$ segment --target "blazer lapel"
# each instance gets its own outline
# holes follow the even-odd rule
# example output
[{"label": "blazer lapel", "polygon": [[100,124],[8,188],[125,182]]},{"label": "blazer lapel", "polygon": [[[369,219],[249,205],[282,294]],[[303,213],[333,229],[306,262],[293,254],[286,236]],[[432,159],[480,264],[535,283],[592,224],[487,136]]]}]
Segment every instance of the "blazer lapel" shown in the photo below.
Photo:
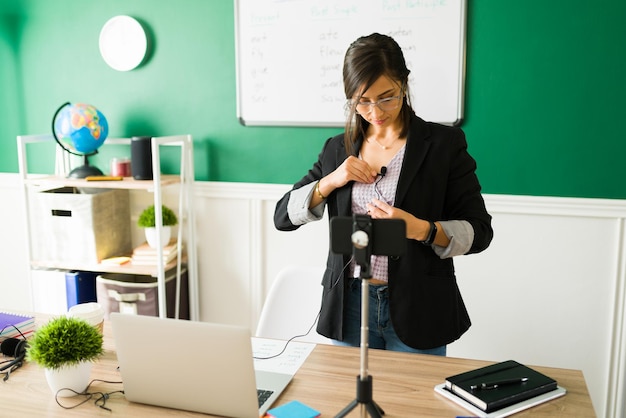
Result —
[{"label": "blazer lapel", "polygon": [[403,201],[409,189],[410,185],[417,174],[424,160],[430,146],[430,142],[428,138],[430,135],[430,130],[425,122],[417,117],[413,117],[407,138],[406,148],[400,176],[397,187],[395,201],[397,206]]},{"label": "blazer lapel", "polygon": [[[343,187],[336,191],[337,215],[342,216],[350,216],[351,212],[351,197],[352,183],[350,183],[344,187]],[[344,162],[347,157],[345,147],[342,141],[340,146],[336,148],[334,167],[337,168]],[[357,144],[357,148],[358,150],[361,144]]]},{"label": "blazer lapel", "polygon": [[[424,160],[430,146],[430,142],[428,138],[430,135],[430,130],[425,122],[417,117],[413,117],[407,138],[406,149],[402,169],[397,188],[395,201],[397,206],[405,197],[408,192],[411,183],[418,172]],[[336,191],[338,216],[349,216],[351,212],[351,196],[352,182],[350,184]],[[336,149],[335,159],[336,157],[335,168],[340,166],[346,158],[345,148],[343,144]],[[357,143],[357,149],[360,149],[361,144]]]}]

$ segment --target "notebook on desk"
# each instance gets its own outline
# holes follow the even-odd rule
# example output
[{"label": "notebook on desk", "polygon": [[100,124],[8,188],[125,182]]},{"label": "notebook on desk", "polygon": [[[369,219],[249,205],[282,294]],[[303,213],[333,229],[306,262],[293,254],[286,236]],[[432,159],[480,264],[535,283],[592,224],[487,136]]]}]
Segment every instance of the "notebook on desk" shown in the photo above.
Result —
[{"label": "notebook on desk", "polygon": [[[228,417],[247,417],[262,416],[291,381],[293,374],[254,371],[250,331],[246,328],[219,324],[116,313],[111,313],[110,317],[125,396],[129,401]],[[261,391],[267,391],[267,398],[261,406],[259,399]]]}]

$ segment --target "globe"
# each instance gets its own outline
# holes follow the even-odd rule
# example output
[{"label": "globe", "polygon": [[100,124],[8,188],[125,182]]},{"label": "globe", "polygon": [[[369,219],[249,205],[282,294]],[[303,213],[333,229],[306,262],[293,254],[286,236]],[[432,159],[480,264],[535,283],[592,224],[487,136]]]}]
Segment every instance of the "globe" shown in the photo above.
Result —
[{"label": "globe", "polygon": [[58,144],[68,153],[84,157],[84,165],[71,171],[69,177],[82,178],[93,175],[102,175],[101,171],[95,167],[89,166],[87,157],[95,154],[100,146],[102,146],[108,135],[108,122],[104,115],[95,107],[91,105],[82,103],[71,104],[69,102],[62,105],[55,113],[52,124],[53,135]]}]

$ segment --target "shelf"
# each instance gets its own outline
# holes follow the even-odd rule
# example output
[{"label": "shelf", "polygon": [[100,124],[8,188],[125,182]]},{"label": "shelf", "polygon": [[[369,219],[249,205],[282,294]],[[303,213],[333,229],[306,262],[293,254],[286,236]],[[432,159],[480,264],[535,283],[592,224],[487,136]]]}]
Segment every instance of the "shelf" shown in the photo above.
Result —
[{"label": "shelf", "polygon": [[[83,263],[62,263],[51,261],[33,261],[31,261],[31,267],[41,269],[53,269],[72,270],[96,272],[111,273],[118,273],[142,275],[149,275],[154,277],[158,277],[158,269],[157,265],[134,265],[130,262],[122,265],[113,265],[98,263],[97,264],[91,263],[81,264]],[[177,260],[175,259],[164,266],[164,270],[167,271],[177,267]],[[185,256],[182,257],[181,264],[185,264],[187,260]]]},{"label": "shelf", "polygon": [[[149,275],[157,278],[158,302],[159,316],[164,317],[166,312],[165,271],[175,268],[177,272],[177,280],[180,280],[181,268],[184,263],[188,275],[190,319],[199,320],[198,286],[193,206],[192,191],[194,176],[193,142],[190,135],[180,135],[157,137],[151,138],[151,150],[153,173],[153,180],[136,180],[130,176],[119,180],[93,181],[65,177],[71,168],[68,154],[63,152],[57,147],[55,166],[55,175],[29,173],[26,156],[28,145],[51,143],[54,139],[51,134],[45,135],[26,135],[17,137],[19,171],[21,175],[23,195],[26,213],[29,213],[31,192],[46,191],[63,187],[72,187],[86,189],[121,189],[147,191],[153,194],[157,223],[161,219],[162,191],[163,187],[180,184],[178,218],[186,224],[179,227],[177,239],[182,243],[183,231],[186,231],[186,252],[166,265],[158,264],[153,266],[135,265],[131,262],[121,265],[41,260],[32,260],[31,226],[28,217],[26,226],[29,250],[29,265],[33,268],[59,269],[111,273],[120,273],[140,275]],[[180,175],[163,175],[160,170],[160,147],[180,147]],[[130,145],[131,138],[107,138],[105,145]],[[156,257],[161,258],[160,252]]]},{"label": "shelf", "polygon": [[[154,181],[150,180],[136,180],[131,177],[125,177],[121,180],[107,181],[88,181],[84,179],[75,179],[58,176],[31,176],[24,180],[26,185],[46,189],[68,186],[80,188],[99,188],[118,189],[141,190],[145,190],[149,191],[154,190]],[[180,177],[177,175],[161,175],[161,187],[177,184],[180,184]]]}]

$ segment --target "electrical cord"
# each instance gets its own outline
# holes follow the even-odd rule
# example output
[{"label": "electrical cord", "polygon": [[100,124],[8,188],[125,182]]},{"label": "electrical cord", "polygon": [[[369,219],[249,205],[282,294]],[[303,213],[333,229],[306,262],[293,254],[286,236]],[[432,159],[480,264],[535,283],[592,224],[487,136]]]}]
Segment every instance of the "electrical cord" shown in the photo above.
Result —
[{"label": "electrical cord", "polygon": [[[112,412],[110,408],[106,407],[106,401],[114,394],[124,394],[124,390],[120,390],[109,392],[99,392],[101,391],[91,392],[88,391],[90,387],[94,382],[98,382],[114,384],[121,384],[124,382],[118,381],[108,381],[97,379],[93,379],[87,386],[83,392],[77,392],[69,388],[61,388],[55,395],[55,400],[59,406],[65,409],[73,409],[93,399],[94,399],[94,405],[102,409]],[[60,399],[69,400],[73,400],[80,396],[85,397],[79,402],[72,405],[65,405],[60,402]],[[77,397],[71,397],[67,398],[65,397],[59,398],[59,393],[64,390],[68,390],[74,393]]]},{"label": "electrical cord", "polygon": [[[25,336],[19,328],[12,324],[10,324],[0,329],[0,335],[5,332],[6,328],[12,328],[16,330],[22,338],[25,343],[22,347],[22,353],[16,353],[15,359],[11,359],[4,361],[0,362],[0,371],[1,369],[0,375],[4,375],[2,379],[5,383],[10,377],[11,373],[18,369],[23,365],[26,354],[26,347],[29,345]],[[9,368],[9,370],[5,372],[5,368]],[[7,363],[13,363],[12,365]],[[7,366],[1,366],[5,364]]]},{"label": "electrical cord", "polygon": [[[19,368],[23,365],[23,361],[18,361],[11,366],[8,371],[4,372],[1,372],[0,374],[2,374],[5,376],[1,379],[5,382],[8,380],[12,372]],[[12,362],[14,360],[6,360],[8,361],[3,361],[1,364]]]},{"label": "electrical cord", "polygon": [[[321,312],[321,306],[314,320],[310,326],[307,332],[303,334],[293,336],[286,340],[284,345],[280,351],[276,354],[264,357],[260,357],[254,356],[253,358],[257,360],[267,360],[279,357],[281,355],[285,352],[290,342],[292,342],[294,339],[307,336],[312,330],[314,326],[317,322],[320,316]],[[345,271],[353,260],[353,255],[343,267],[340,273],[335,281],[331,285],[330,290],[332,291],[336,286],[343,275]]]}]

